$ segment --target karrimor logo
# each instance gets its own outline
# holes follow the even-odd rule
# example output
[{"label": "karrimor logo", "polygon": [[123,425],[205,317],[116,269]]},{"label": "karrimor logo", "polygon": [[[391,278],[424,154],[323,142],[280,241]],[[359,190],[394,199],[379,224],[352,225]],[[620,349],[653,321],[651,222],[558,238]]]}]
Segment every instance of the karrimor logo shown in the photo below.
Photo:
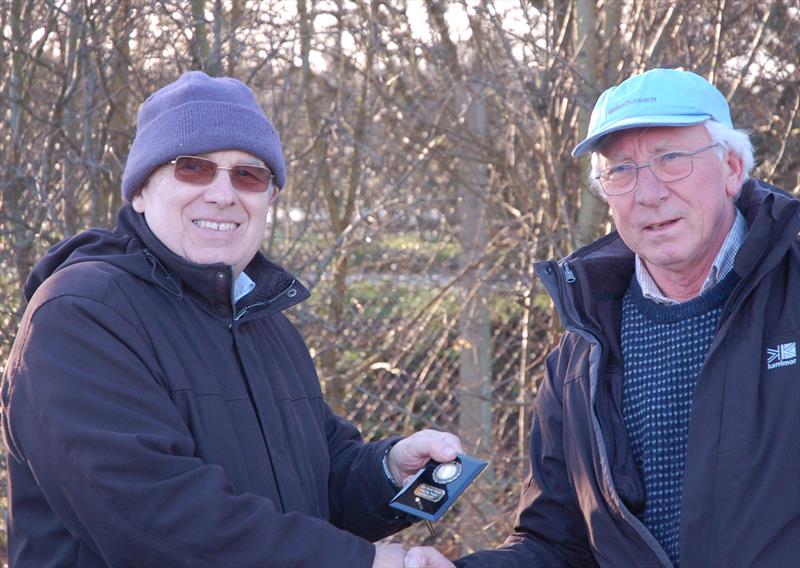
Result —
[{"label": "karrimor logo", "polygon": [[767,365],[768,369],[772,369],[796,364],[797,359],[796,348],[796,342],[791,342],[778,345],[777,348],[767,348]]}]

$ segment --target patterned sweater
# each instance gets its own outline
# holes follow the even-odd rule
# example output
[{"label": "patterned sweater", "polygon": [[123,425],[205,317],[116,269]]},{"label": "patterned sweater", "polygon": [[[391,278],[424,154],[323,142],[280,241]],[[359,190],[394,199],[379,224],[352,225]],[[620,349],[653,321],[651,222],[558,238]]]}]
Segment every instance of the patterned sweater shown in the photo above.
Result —
[{"label": "patterned sweater", "polygon": [[698,297],[680,304],[662,305],[645,298],[637,281],[634,277],[624,298],[621,334],[624,367],[623,416],[645,489],[646,501],[641,520],[661,544],[675,565],[679,566],[679,530],[684,466],[694,388],[707,353],[714,337],[724,303],[738,280],[732,271],[720,283]]}]

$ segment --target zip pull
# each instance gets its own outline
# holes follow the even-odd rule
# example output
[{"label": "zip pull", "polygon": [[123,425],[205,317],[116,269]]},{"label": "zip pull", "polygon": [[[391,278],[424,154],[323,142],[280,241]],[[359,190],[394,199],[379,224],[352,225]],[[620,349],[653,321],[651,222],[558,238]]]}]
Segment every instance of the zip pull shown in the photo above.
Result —
[{"label": "zip pull", "polygon": [[567,283],[571,283],[575,282],[576,279],[574,274],[568,263],[569,262],[564,262],[563,267]]}]

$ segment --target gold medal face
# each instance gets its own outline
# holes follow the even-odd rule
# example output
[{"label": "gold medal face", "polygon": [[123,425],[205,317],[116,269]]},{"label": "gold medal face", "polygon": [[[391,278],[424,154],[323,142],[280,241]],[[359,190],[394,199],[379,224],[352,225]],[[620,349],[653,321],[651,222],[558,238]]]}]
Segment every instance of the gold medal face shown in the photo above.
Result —
[{"label": "gold medal face", "polygon": [[457,479],[460,475],[463,467],[459,461],[453,461],[446,463],[442,463],[435,468],[433,472],[433,478],[435,482],[444,484],[449,483]]}]

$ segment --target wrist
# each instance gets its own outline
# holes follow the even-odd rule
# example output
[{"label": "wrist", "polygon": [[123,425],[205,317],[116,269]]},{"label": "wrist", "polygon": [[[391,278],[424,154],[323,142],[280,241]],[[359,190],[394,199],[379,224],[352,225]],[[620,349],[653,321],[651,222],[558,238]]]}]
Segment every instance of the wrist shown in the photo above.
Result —
[{"label": "wrist", "polygon": [[383,454],[382,459],[382,465],[384,473],[389,482],[398,490],[402,488],[402,486],[393,474],[389,465],[389,454],[396,442],[387,446],[387,447]]}]

